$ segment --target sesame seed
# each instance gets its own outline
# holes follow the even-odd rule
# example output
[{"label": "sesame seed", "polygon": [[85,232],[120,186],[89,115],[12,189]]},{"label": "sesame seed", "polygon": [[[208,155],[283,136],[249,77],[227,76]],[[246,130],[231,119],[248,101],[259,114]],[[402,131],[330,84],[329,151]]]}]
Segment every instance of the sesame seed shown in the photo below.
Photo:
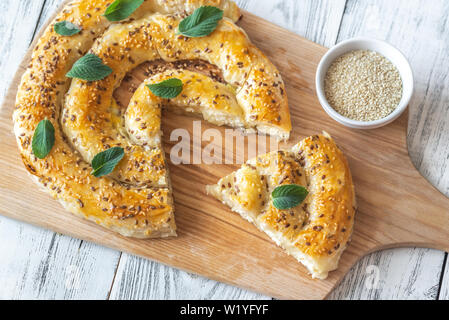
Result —
[{"label": "sesame seed", "polygon": [[365,121],[374,121],[385,117],[392,113],[396,108],[401,100],[403,91],[401,78],[398,70],[387,58],[376,52],[368,50],[355,50],[341,56],[334,61],[328,70],[325,79],[325,92],[326,98],[330,105],[339,113],[344,116],[354,120]]}]

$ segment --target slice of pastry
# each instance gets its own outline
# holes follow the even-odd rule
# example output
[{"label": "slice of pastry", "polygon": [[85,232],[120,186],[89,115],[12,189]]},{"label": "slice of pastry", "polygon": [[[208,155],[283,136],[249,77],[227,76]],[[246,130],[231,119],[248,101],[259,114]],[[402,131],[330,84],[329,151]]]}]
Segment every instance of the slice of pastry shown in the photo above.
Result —
[{"label": "slice of pastry", "polygon": [[[248,161],[242,168],[221,179],[216,185],[206,187],[208,194],[212,195],[270,236],[275,242],[307,267],[314,278],[325,279],[329,272],[337,268],[339,259],[348,244],[352,232],[355,210],[355,195],[350,171],[344,155],[329,135],[325,133],[321,135],[315,135],[302,141],[290,150],[272,152]],[[289,209],[279,209],[274,206],[272,199],[272,191],[282,185],[299,185],[305,187],[309,193],[302,203]]]}]

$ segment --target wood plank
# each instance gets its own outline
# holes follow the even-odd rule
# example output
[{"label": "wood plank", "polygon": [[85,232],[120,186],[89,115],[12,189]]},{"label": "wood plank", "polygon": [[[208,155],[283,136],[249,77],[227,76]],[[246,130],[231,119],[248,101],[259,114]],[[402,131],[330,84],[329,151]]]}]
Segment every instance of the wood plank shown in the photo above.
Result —
[{"label": "wood plank", "polygon": [[404,299],[423,300],[436,300],[438,293],[440,276],[443,264],[441,257],[441,252],[436,250],[415,248],[411,249],[405,248],[388,250],[374,253],[364,258],[351,269],[342,282],[332,293],[328,298],[334,300],[340,299],[357,300],[400,300]]},{"label": "wood plank", "polygon": [[[0,266],[0,299],[97,299],[106,298],[110,289],[119,256],[118,252],[94,244],[89,242],[85,242],[0,216],[0,255],[2,259]],[[42,26],[60,4],[60,0],[35,1],[34,1],[29,0],[9,2],[5,8],[6,2],[0,4],[0,14],[1,24],[0,35],[13,35],[9,42],[5,41],[0,49],[0,54],[3,58],[0,62],[1,76],[12,74],[19,63],[36,30]],[[9,79],[1,79],[2,83],[6,83]],[[17,32],[21,35],[13,36]],[[25,194],[27,189],[22,189]],[[24,19],[27,23],[23,24]]]},{"label": "wood plank", "polygon": [[[408,130],[408,143],[411,159],[425,177],[442,192],[449,196],[449,172],[448,168],[449,140],[449,121],[448,110],[449,102],[449,79],[446,72],[449,67],[449,58],[447,54],[449,50],[448,24],[449,6],[448,1],[432,1],[431,5],[425,1],[348,1],[339,34],[338,41],[357,36],[366,36],[385,39],[403,51],[409,59],[415,72],[416,91],[410,106],[410,114]],[[441,273],[438,267],[442,265],[445,254],[441,251],[411,248],[385,252],[379,252],[365,258],[345,279],[332,296],[335,299],[351,298],[400,299],[435,299]],[[379,269],[380,274],[385,280],[377,290],[368,290],[364,283],[366,267],[374,262]]]},{"label": "wood plank", "polygon": [[[268,299],[268,297],[256,293],[192,275],[183,271],[174,269],[158,263],[123,253],[111,293],[111,299],[163,299],[167,298],[174,299],[190,299],[193,291],[197,299],[207,299],[211,298],[222,299]],[[336,1],[332,0],[318,1],[314,0],[300,1],[287,1],[283,0],[255,1],[240,0],[236,1],[240,7],[289,29],[314,41],[325,45],[336,41],[337,33],[343,13],[345,1],[340,0]],[[136,279],[152,279],[149,286],[147,281],[136,281]],[[272,15],[274,10],[276,14]]]},{"label": "wood plank", "polygon": [[111,291],[110,299],[127,300],[146,300],[153,299],[160,300],[165,299],[175,300],[182,299],[193,300],[216,299],[221,299],[264,300],[271,299],[270,297],[255,293],[232,286],[226,285],[206,278],[182,271],[154,262],[128,254],[124,254],[121,259],[113,287]]},{"label": "wood plank", "polygon": [[[0,52],[3,56],[0,60],[0,81],[2,85],[0,89],[0,101],[3,101],[6,92],[12,80],[12,76],[15,72],[28,48],[29,44],[31,43],[36,26],[44,1],[44,0],[27,0],[23,1],[1,1],[0,4],[0,36],[2,40],[0,44]],[[29,21],[30,23],[24,24],[23,21]]]},{"label": "wood plank", "polygon": [[[408,143],[410,155],[413,162],[424,176],[444,194],[449,195],[449,162],[447,161],[449,153],[449,96],[449,79],[445,71],[449,65],[449,35],[446,31],[449,27],[449,2],[442,0],[434,0],[430,6],[426,0],[401,1],[353,1],[349,2],[344,16],[338,41],[355,36],[365,36],[381,38],[391,43],[407,55],[415,75],[415,93],[410,105],[410,111],[408,135]],[[362,15],[362,19],[355,18]]]},{"label": "wood plank", "polygon": [[[209,198],[204,197],[204,184],[213,182],[226,173],[233,170],[236,166],[171,166],[177,204],[177,218],[180,229],[180,238],[169,240],[145,241],[124,238],[67,214],[53,201],[37,191],[16,159],[15,143],[10,133],[10,113],[11,100],[1,110],[0,132],[9,151],[0,158],[0,163],[4,168],[4,181],[0,182],[0,193],[9,195],[0,199],[0,212],[7,215],[75,236],[125,250],[219,280],[242,286],[284,298],[311,298],[324,297],[359,257],[367,252],[381,248],[415,243],[448,249],[447,236],[447,209],[449,201],[430,187],[411,165],[405,145],[406,116],[385,128],[363,132],[346,129],[331,121],[317,104],[313,89],[314,83],[313,78],[316,65],[325,49],[251,15],[247,14],[241,23],[253,39],[277,64],[288,83],[287,88],[291,102],[293,119],[295,126],[292,141],[317,132],[317,128],[326,128],[337,140],[348,156],[357,188],[360,205],[352,244],[343,257],[340,269],[332,274],[327,281],[312,281],[292,258],[288,257],[251,226],[242,223],[241,219]],[[169,131],[185,125],[191,133],[190,122],[169,113],[164,120],[164,129]],[[19,200],[17,186],[28,188],[27,203]],[[372,181],[384,181],[384,189],[373,188]],[[425,210],[429,215],[424,217],[418,214]],[[5,188],[1,183],[9,183],[9,188]],[[26,218],[19,212],[27,212]],[[391,150],[386,154],[380,150]]]},{"label": "wood plank", "polygon": [[0,267],[0,299],[106,299],[115,271],[110,265],[116,266],[118,255],[114,250],[51,232],[47,230],[16,222],[3,217],[0,223],[0,231],[1,235],[0,253],[2,260]]}]

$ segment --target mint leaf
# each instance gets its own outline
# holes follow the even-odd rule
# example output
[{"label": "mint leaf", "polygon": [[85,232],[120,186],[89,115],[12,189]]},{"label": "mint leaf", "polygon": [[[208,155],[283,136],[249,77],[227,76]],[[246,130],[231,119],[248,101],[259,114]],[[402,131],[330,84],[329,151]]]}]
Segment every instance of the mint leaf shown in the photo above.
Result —
[{"label": "mint leaf", "polygon": [[276,188],[274,190],[272,193],[272,200],[274,207],[281,210],[293,208],[297,206],[303,202],[307,196],[309,192],[305,187],[299,185],[293,184],[288,185],[283,185]]},{"label": "mint leaf", "polygon": [[159,97],[167,99],[172,99],[176,97],[182,92],[183,88],[183,84],[181,80],[176,78],[173,78],[166,80],[156,84],[152,84],[148,85],[147,86],[153,94]]},{"label": "mint leaf", "polygon": [[135,10],[141,6],[144,0],[116,0],[105,10],[104,16],[110,21],[115,22],[123,20],[129,17]]},{"label": "mint leaf", "polygon": [[91,174],[95,176],[95,177],[99,177],[107,175],[111,173],[115,168],[119,162],[123,159],[124,155],[124,149],[120,147],[114,147],[100,153],[95,156],[92,162],[92,166],[93,170]]},{"label": "mint leaf", "polygon": [[40,121],[35,130],[32,142],[32,149],[33,153],[36,157],[40,159],[44,159],[50,152],[54,145],[55,141],[55,130],[53,124],[49,120],[45,119],[45,120]]},{"label": "mint leaf", "polygon": [[182,20],[178,27],[179,33],[187,37],[203,37],[208,35],[212,33],[217,27],[218,23],[223,17],[223,11],[217,7],[209,6],[203,6],[195,10],[193,14]]},{"label": "mint leaf", "polygon": [[82,30],[72,23],[68,21],[63,21],[56,23],[54,26],[54,31],[58,34],[64,36],[72,36],[80,32]]},{"label": "mint leaf", "polygon": [[101,80],[105,78],[112,73],[113,70],[108,66],[104,65],[100,58],[93,54],[88,54],[81,58],[74,64],[72,68],[66,76],[70,78],[76,78],[88,81],[94,81]]}]

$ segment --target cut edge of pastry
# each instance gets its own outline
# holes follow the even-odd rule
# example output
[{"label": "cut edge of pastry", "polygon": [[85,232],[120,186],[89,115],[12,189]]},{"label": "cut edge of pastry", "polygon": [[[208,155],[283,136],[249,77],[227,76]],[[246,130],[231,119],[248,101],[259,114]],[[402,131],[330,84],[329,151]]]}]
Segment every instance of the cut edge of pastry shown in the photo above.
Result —
[{"label": "cut edge of pastry", "polygon": [[[336,270],[338,267],[341,256],[351,239],[353,222],[353,218],[347,231],[349,236],[346,242],[335,250],[332,255],[308,255],[303,252],[296,246],[294,241],[290,241],[280,232],[271,227],[262,221],[260,221],[250,212],[246,210],[238,203],[230,198],[227,193],[222,190],[222,184],[234,180],[235,174],[244,168],[243,167],[222,178],[217,184],[206,186],[206,193],[214,197],[232,209],[232,211],[237,213],[243,218],[254,225],[260,230],[264,232],[280,247],[288,254],[292,256],[306,267],[313,278],[323,280],[327,278],[330,272]],[[353,214],[355,214],[356,204],[354,189],[352,182],[352,178],[350,178],[350,188],[352,192],[352,207],[354,210]],[[327,132],[323,131],[322,136],[328,139],[333,139]],[[289,150],[293,150],[306,140],[303,140]],[[346,163],[345,170],[350,171]],[[252,159],[243,165],[250,163]]]}]

